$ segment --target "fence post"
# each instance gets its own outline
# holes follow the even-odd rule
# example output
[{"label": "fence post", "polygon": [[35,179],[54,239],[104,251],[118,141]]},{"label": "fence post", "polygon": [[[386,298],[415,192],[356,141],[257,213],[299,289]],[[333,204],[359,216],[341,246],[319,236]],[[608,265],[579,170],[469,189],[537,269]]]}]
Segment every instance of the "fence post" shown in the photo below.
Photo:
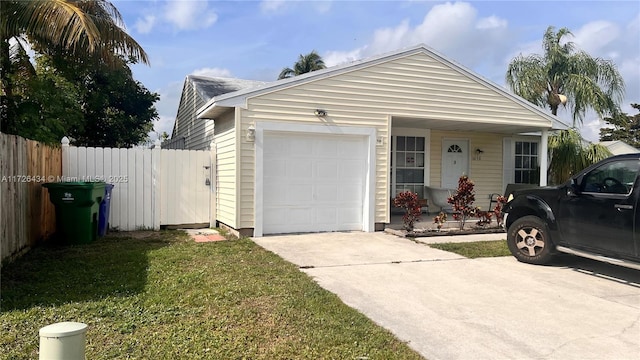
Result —
[{"label": "fence post", "polygon": [[162,158],[161,143],[159,139],[157,139],[152,150],[152,190],[153,226],[154,230],[160,230],[161,214],[161,205],[162,203],[160,198],[162,194],[161,187],[161,175],[160,168],[162,165]]},{"label": "fence post", "polygon": [[69,138],[65,136],[66,137],[63,137],[61,141],[62,155],[62,176],[65,177],[69,176],[70,166],[70,161],[69,146],[70,142]]}]

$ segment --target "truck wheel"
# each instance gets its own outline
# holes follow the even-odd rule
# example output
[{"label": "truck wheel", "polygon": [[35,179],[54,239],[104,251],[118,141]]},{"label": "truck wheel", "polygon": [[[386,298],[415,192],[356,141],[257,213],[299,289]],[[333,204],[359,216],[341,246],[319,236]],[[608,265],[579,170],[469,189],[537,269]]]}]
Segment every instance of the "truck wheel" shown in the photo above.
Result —
[{"label": "truck wheel", "polygon": [[534,264],[543,264],[547,263],[551,260],[554,246],[551,241],[548,229],[544,221],[535,216],[525,216],[515,221],[509,228],[507,235],[507,243],[510,251],[516,259],[522,262]]}]

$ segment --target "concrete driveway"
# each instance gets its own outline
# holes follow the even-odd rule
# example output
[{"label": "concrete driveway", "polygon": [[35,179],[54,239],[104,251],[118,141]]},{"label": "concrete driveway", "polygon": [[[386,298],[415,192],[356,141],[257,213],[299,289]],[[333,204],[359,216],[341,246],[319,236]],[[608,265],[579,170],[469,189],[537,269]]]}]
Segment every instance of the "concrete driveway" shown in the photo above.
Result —
[{"label": "concrete driveway", "polygon": [[427,359],[640,359],[640,272],[572,257],[564,257],[555,266],[536,266],[519,263],[512,257],[469,259],[384,233],[366,233],[354,232],[275,236],[253,239],[256,243],[297,265],[326,289],[338,295],[345,303],[361,312],[380,325],[388,329]]}]

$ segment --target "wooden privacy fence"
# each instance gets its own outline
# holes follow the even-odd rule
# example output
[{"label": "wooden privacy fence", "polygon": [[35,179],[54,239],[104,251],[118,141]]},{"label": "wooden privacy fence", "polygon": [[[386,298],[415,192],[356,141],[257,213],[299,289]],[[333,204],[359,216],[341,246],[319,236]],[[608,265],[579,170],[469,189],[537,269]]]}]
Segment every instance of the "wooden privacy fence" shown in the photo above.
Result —
[{"label": "wooden privacy fence", "polygon": [[159,230],[161,226],[191,226],[208,227],[215,224],[215,202],[214,173],[215,151],[179,150],[161,149],[158,141],[154,149],[130,148],[101,148],[69,146],[69,141],[65,138],[62,143],[63,169],[63,180],[68,181],[93,181],[100,180],[114,185],[110,202],[109,226],[114,229],[126,231],[145,229]]},{"label": "wooden privacy fence", "polygon": [[58,180],[62,174],[61,149],[23,138],[19,136],[0,133],[0,260],[10,259],[25,251],[40,241],[50,236],[55,230],[55,213],[54,206],[50,203],[47,190],[42,187],[43,183]]}]

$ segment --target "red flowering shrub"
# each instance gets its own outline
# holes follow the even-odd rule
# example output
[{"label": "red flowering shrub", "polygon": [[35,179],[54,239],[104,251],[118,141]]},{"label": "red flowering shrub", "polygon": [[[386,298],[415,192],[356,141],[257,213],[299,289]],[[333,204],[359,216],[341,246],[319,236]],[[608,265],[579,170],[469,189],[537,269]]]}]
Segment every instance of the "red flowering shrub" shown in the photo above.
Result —
[{"label": "red flowering shrub", "polygon": [[452,204],[453,210],[453,215],[454,219],[459,221],[459,226],[460,230],[464,229],[465,222],[468,217],[475,216],[478,209],[472,206],[475,200],[474,183],[465,174],[459,178],[457,191],[454,195],[448,198],[448,203]]},{"label": "red flowering shrub", "polygon": [[502,210],[504,206],[507,202],[507,198],[503,196],[498,196],[497,199],[497,203],[493,211],[495,215],[498,226],[501,226],[503,221],[504,215],[502,212]]},{"label": "red flowering shrub", "polygon": [[441,212],[436,216],[434,218],[434,223],[436,224],[438,231],[440,231],[447,218],[447,214],[443,212]]},{"label": "red flowering shrub", "polygon": [[405,191],[398,194],[393,200],[393,205],[396,207],[401,208],[405,211],[405,215],[403,217],[403,223],[406,230],[409,231],[413,230],[415,222],[420,220],[421,212],[421,206],[420,206],[417,194],[409,191]]}]

